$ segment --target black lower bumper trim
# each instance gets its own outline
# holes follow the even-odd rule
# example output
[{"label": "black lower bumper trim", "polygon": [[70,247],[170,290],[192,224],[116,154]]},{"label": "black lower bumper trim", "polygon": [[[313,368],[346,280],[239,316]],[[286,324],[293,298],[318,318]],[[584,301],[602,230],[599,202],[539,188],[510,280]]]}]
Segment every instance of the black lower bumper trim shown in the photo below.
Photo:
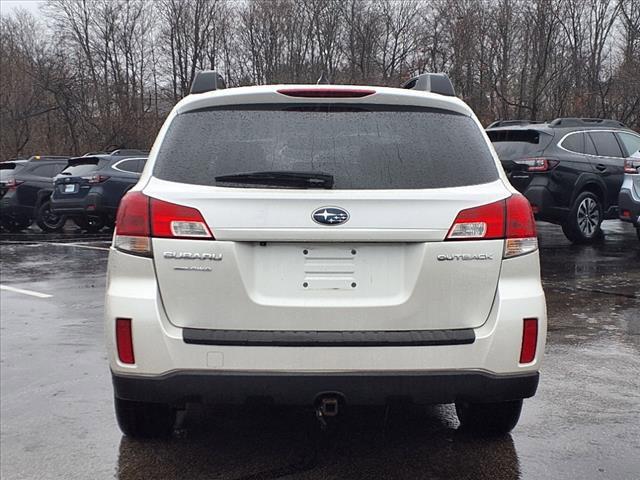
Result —
[{"label": "black lower bumper trim", "polygon": [[396,346],[431,346],[472,344],[475,340],[475,334],[474,329],[428,330],[394,331],[258,331],[236,330],[217,330],[185,328],[183,332],[184,343],[206,345],[263,346],[313,347]]},{"label": "black lower bumper trim", "polygon": [[188,401],[238,405],[256,399],[287,405],[311,405],[319,394],[331,392],[341,394],[347,403],[355,405],[382,404],[398,399],[425,404],[451,403],[460,400],[474,402],[496,402],[532,397],[536,392],[539,376],[537,372],[512,375],[497,375],[481,372],[460,371],[440,372],[397,372],[339,373],[280,373],[181,371],[155,377],[129,376],[112,374],[115,397],[130,400],[168,403],[178,405]]}]

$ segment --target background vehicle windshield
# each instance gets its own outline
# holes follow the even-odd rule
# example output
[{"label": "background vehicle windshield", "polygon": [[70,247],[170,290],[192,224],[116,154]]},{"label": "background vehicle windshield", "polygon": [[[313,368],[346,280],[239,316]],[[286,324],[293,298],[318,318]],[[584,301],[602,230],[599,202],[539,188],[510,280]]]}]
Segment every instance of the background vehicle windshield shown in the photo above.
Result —
[{"label": "background vehicle windshield", "polygon": [[[162,144],[153,174],[160,179],[192,184],[216,185],[215,177],[240,173],[267,171],[299,171],[325,173],[334,176],[334,189],[414,189],[451,187],[486,183],[497,179],[498,175],[493,158],[480,130],[471,118],[448,111],[421,108],[339,105],[288,105],[246,106],[200,110],[179,115],[173,121]],[[219,183],[219,186],[230,187],[229,183]]]},{"label": "background vehicle windshield", "polygon": [[79,163],[75,162],[71,165],[65,168],[61,173],[65,176],[80,176],[89,174],[103,167],[107,162],[106,160],[90,159],[86,159],[88,160]]},{"label": "background vehicle windshield", "polygon": [[0,181],[12,178],[21,170],[24,168],[24,164],[20,163],[8,162],[4,164],[0,164]]},{"label": "background vehicle windshield", "polygon": [[541,154],[551,142],[552,136],[543,132],[535,130],[496,130],[487,132],[489,138],[492,142],[495,150],[501,160],[509,160],[527,157],[534,157]]}]

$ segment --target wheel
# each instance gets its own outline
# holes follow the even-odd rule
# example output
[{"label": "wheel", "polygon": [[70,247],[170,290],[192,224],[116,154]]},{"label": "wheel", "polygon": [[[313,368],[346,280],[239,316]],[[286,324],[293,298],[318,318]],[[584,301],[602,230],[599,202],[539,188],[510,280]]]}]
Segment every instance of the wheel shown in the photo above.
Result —
[{"label": "wheel", "polygon": [[565,235],[571,242],[582,244],[591,243],[603,237],[600,227],[603,219],[603,207],[600,198],[592,192],[582,192],[576,199],[569,213],[567,220],[562,226],[563,231]]},{"label": "wheel", "polygon": [[11,233],[17,233],[29,227],[31,222],[20,221],[13,218],[4,218],[0,223],[1,228]]},{"label": "wheel", "polygon": [[511,431],[515,426],[519,419],[523,403],[522,399],[518,400],[492,403],[478,403],[456,402],[456,412],[462,428],[479,434],[490,435],[503,435]]},{"label": "wheel", "polygon": [[115,398],[115,411],[118,424],[124,435],[134,438],[161,438],[171,436],[176,419],[176,411],[167,404],[131,401]]},{"label": "wheel", "polygon": [[41,229],[46,232],[57,232],[63,229],[66,222],[66,216],[56,214],[51,211],[51,205],[49,201],[46,201],[39,207],[36,222]]},{"label": "wheel", "polygon": [[104,227],[106,223],[104,217],[100,216],[87,216],[82,218],[74,219],[75,223],[81,228],[91,233],[95,233],[99,231]]},{"label": "wheel", "polygon": [[640,240],[640,227],[636,227],[636,231],[638,239]]}]

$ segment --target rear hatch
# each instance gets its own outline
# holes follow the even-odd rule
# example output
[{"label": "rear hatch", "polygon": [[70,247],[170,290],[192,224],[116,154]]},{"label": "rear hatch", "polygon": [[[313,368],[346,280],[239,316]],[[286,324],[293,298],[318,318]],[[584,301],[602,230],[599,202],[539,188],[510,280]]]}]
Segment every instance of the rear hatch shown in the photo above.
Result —
[{"label": "rear hatch", "polygon": [[502,128],[488,130],[487,134],[492,142],[495,150],[512,185],[520,191],[524,191],[531,181],[533,174],[528,168],[527,162],[542,157],[545,150],[550,144],[554,136],[543,131],[534,129],[518,128],[508,129]]},{"label": "rear hatch", "polygon": [[[469,116],[427,108],[363,105],[320,104],[276,104],[202,109],[177,115],[166,134],[144,194],[154,199],[198,209],[216,241],[178,238],[173,230],[153,241],[153,255],[163,304],[170,321],[180,327],[240,330],[412,330],[475,328],[485,323],[493,303],[501,265],[504,240],[444,241],[459,211],[499,201],[511,195],[499,178],[496,165],[480,129]],[[152,204],[152,223],[174,208]]]},{"label": "rear hatch", "polygon": [[85,198],[94,184],[100,183],[109,177],[101,175],[101,170],[108,164],[108,160],[97,156],[88,156],[69,159],[67,167],[54,179],[54,189],[53,196],[54,200],[70,201],[73,200],[81,200]]}]

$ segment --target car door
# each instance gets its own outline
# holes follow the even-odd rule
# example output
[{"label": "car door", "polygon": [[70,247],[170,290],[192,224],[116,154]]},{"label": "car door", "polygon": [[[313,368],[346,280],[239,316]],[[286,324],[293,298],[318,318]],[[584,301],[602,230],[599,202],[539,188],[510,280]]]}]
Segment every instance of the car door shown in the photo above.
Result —
[{"label": "car door", "polygon": [[607,189],[605,201],[605,209],[613,205],[617,205],[618,195],[623,181],[624,171],[624,155],[619,143],[613,131],[592,131],[587,134],[593,142],[597,155],[589,157],[595,171],[603,180]]},{"label": "car door", "polygon": [[108,204],[113,207],[117,208],[124,194],[134,186],[139,181],[141,169],[141,163],[145,159],[135,158],[127,158],[116,162],[112,165],[112,169],[117,171],[118,173],[112,177],[109,183],[109,190],[104,193],[108,196]]},{"label": "car door", "polygon": [[558,206],[562,206],[570,208],[574,199],[577,194],[576,187],[580,185],[579,181],[584,174],[590,174],[594,171],[587,154],[596,154],[589,150],[589,144],[593,145],[584,131],[577,131],[566,134],[557,146],[558,148],[546,154],[559,160],[558,166],[554,169],[553,176],[553,182],[549,183],[549,188]]}]

